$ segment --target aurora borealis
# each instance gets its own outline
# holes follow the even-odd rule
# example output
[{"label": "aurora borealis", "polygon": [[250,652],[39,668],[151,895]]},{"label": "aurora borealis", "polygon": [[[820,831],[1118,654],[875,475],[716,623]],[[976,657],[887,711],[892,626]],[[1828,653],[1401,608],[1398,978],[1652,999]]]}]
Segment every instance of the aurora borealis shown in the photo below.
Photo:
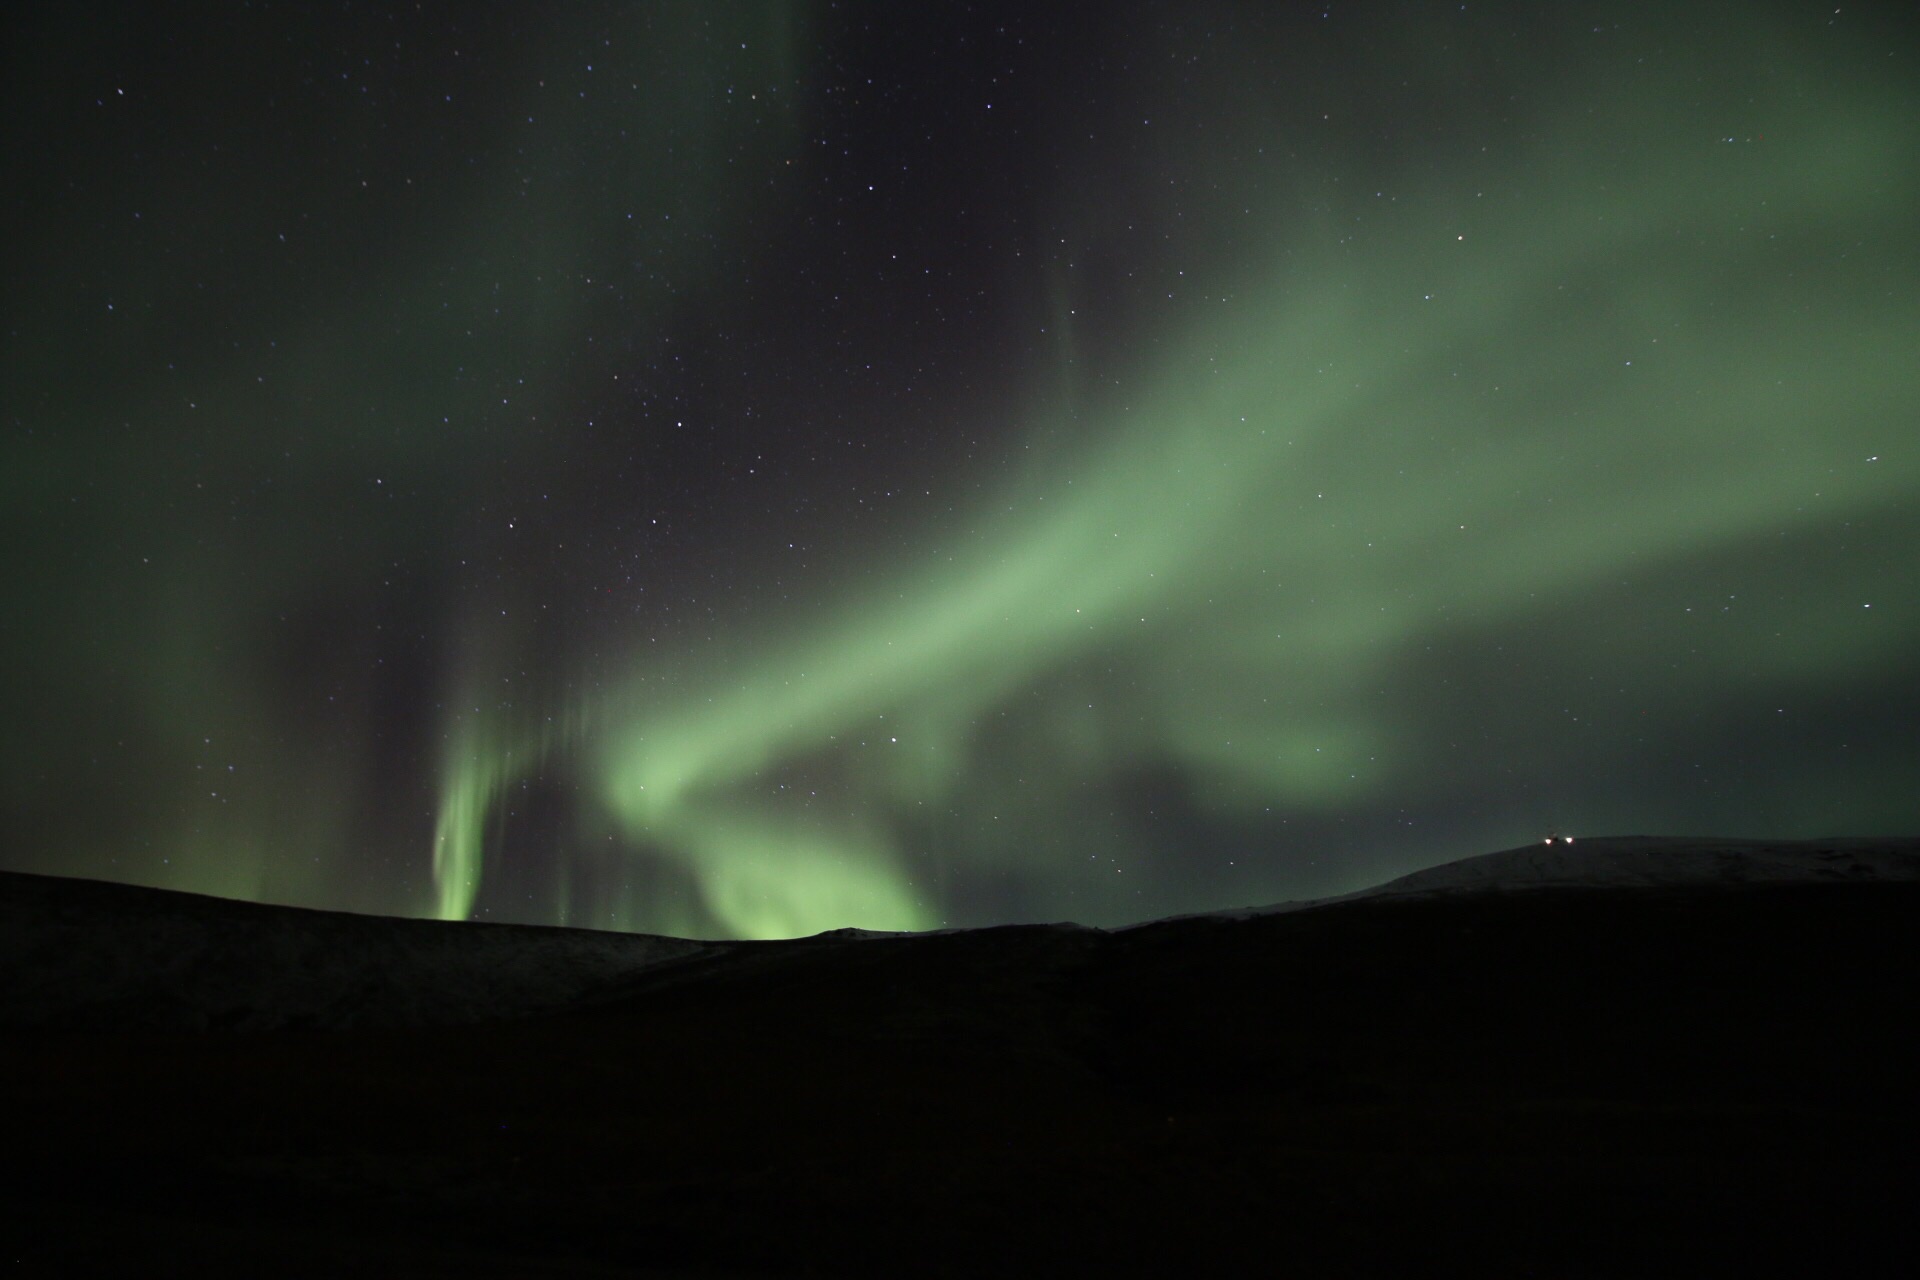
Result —
[{"label": "aurora borealis", "polygon": [[1920,419],[1920,47],[1898,6],[1343,5],[696,5],[61,7],[7,20],[5,416],[5,866],[314,906],[731,937],[1071,918],[1093,925],[1327,893],[1559,830],[1802,837],[1920,830]]}]

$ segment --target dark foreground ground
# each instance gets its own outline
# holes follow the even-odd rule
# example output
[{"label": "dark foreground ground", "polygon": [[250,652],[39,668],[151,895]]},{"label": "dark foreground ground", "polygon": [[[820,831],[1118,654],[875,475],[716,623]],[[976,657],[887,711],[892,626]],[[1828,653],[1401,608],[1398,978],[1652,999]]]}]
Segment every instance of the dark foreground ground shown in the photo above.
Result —
[{"label": "dark foreground ground", "polygon": [[926,937],[763,944],[658,967],[589,1009],[489,1025],[409,1031],[0,1034],[0,1172],[14,1189],[0,1215],[6,1274],[499,1276],[809,1274],[1475,1274],[1559,1276],[1708,1273],[1896,1274],[1910,1265],[1920,1173],[1920,884],[1830,885],[1679,890],[1574,890],[1342,904],[1242,921],[1176,921],[1120,933],[1025,927]]}]

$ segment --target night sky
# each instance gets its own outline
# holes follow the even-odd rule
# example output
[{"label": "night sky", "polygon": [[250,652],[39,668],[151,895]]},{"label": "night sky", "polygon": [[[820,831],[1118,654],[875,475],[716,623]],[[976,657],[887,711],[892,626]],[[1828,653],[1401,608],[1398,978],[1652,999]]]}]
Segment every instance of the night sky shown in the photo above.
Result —
[{"label": "night sky", "polygon": [[48,5],[5,19],[4,286],[4,866],[303,905],[726,937],[1070,919],[1096,924],[1342,892],[1429,864],[1564,832],[1805,836],[1920,832],[1920,47],[1903,7],[1823,4],[580,4]]}]

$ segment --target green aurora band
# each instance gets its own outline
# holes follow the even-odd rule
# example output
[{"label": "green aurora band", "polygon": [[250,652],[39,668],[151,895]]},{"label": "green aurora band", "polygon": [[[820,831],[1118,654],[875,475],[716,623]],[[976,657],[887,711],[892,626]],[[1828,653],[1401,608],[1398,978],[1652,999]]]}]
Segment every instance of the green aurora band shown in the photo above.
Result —
[{"label": "green aurora band", "polygon": [[[19,64],[4,125],[11,155],[72,157],[19,188],[35,192],[40,228],[14,236],[0,389],[9,594],[21,604],[0,630],[8,866],[330,908],[760,937],[1073,917],[1090,925],[1357,888],[1361,882],[1566,827],[1713,834],[1911,833],[1920,744],[1895,724],[1920,640],[1920,81],[1870,26],[1827,27],[1827,14],[1702,5],[1621,35],[1534,14],[1553,40],[1507,39],[1477,7],[1332,44],[1324,66],[1277,34],[1206,43],[1163,23],[1102,86],[1112,118],[1017,123],[1048,137],[1052,191],[978,191],[1030,239],[1008,279],[982,280],[1032,320],[1029,363],[984,374],[978,403],[924,405],[935,461],[887,516],[831,521],[807,570],[757,493],[700,490],[715,505],[685,545],[645,539],[685,473],[645,473],[678,411],[590,390],[697,331],[705,307],[729,322],[763,300],[740,283],[823,241],[781,219],[831,176],[821,117],[885,109],[830,99],[827,11],[743,3],[549,17],[543,36],[478,42],[423,100],[382,102],[366,58],[285,78],[298,137],[249,132],[257,104],[283,85],[169,99],[136,44],[102,81],[100,115],[61,133],[59,60]],[[208,65],[252,75],[254,48],[323,61],[330,46],[230,15],[200,36]],[[766,374],[798,438],[835,412]],[[439,20],[396,10],[366,47],[381,57]],[[646,609],[606,605],[605,583],[639,561]]]},{"label": "green aurora band", "polygon": [[[965,849],[970,864],[1018,874],[1042,831],[1067,827],[1125,846],[1074,798],[1130,763],[1161,762],[1201,781],[1209,813],[1378,805],[1425,784],[1399,745],[1417,740],[1381,691],[1423,651],[1497,633],[1554,650],[1565,669],[1609,670],[1620,635],[1553,619],[1658,574],[1802,528],[1873,519],[1911,501],[1920,483],[1920,452],[1908,450],[1920,339],[1912,283],[1916,104],[1876,86],[1742,103],[1742,140],[1706,139],[1693,88],[1639,86],[1579,122],[1545,127],[1555,152],[1351,202],[1329,217],[1324,187],[1303,195],[1284,232],[1234,296],[1195,303],[1165,334],[1158,363],[1077,415],[1101,418],[1074,448],[1049,449],[1064,411],[1041,402],[1031,413],[1041,464],[858,579],[870,584],[776,620],[751,619],[667,669],[649,652],[575,734],[461,733],[448,761],[436,856],[440,914],[465,918],[484,875],[487,816],[503,788],[565,747],[629,847],[682,864],[712,917],[739,937],[783,937],[841,926],[919,930],[943,921],[938,892],[912,871],[896,834],[934,810],[995,828]],[[1827,564],[1780,593],[1772,627],[1676,637],[1732,703],[1842,667],[1856,672],[1896,664],[1913,639],[1910,614],[1857,622],[1859,586]],[[982,726],[1010,714],[1026,722],[1012,760],[983,764]],[[1080,894],[1083,916],[1126,919],[1125,887]],[[610,908],[623,927],[672,925],[656,904],[636,899]]]}]

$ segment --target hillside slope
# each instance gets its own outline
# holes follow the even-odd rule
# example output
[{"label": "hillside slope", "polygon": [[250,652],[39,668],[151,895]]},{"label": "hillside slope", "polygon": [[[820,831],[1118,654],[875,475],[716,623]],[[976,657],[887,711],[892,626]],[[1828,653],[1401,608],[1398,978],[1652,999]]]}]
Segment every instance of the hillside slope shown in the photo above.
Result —
[{"label": "hillside slope", "polygon": [[[1678,1274],[1766,1263],[1861,1275],[1913,1238],[1908,1209],[1920,1143],[1920,1055],[1908,1033],[1920,972],[1920,886],[1907,873],[1920,841],[1854,846],[1853,863],[1892,868],[1874,876],[1667,875],[1642,885],[1526,883],[1523,850],[1506,876],[1455,872],[1468,888],[1376,895],[1297,911],[1167,921],[1113,933],[1055,925],[715,946],[640,963],[539,1014],[460,1023],[197,1031],[43,1026],[0,1037],[1,1151],[10,1181],[34,1188],[0,1214],[12,1255],[56,1275],[111,1268],[152,1274],[631,1275],[941,1274],[1279,1270],[1308,1276],[1467,1269],[1486,1274]],[[1682,849],[1652,843],[1657,862],[1707,866]],[[1807,869],[1831,868],[1823,841],[1798,850]]]}]

